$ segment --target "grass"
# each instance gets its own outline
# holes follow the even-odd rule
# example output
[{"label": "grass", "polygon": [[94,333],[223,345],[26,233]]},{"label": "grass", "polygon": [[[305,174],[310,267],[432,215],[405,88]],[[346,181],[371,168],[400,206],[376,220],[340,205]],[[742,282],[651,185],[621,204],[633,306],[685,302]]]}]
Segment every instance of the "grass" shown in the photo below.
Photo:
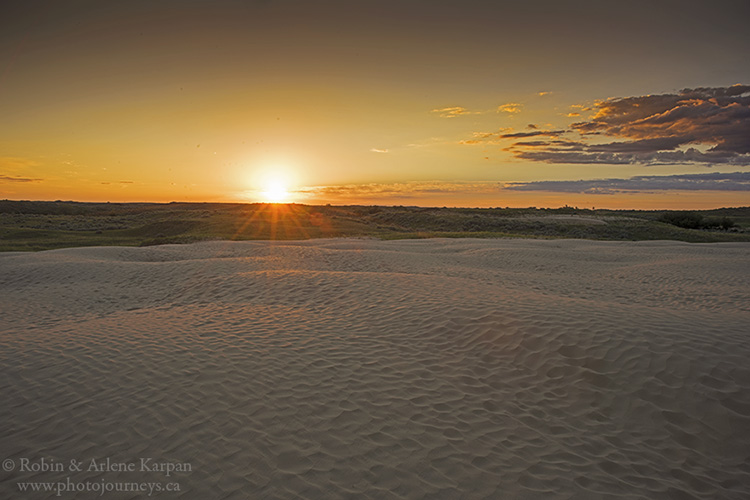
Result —
[{"label": "grass", "polygon": [[35,251],[78,246],[139,246],[212,240],[290,240],[332,237],[371,237],[383,239],[446,237],[475,237],[580,238],[600,240],[673,240],[696,242],[750,241],[750,207],[732,208],[692,212],[704,218],[730,218],[735,226],[730,230],[688,229],[664,222],[670,219],[668,211],[594,210],[565,207],[558,209],[526,208],[522,209],[500,208],[482,209],[360,206],[324,206],[256,204],[173,203],[165,204],[135,203],[129,204],[109,203],[38,202],[0,200],[0,251]]}]

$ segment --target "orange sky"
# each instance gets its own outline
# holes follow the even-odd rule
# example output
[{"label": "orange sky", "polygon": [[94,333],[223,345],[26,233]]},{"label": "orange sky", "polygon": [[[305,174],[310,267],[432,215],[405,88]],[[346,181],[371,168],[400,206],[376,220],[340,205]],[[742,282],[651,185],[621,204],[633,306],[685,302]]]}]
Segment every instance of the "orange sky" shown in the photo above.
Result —
[{"label": "orange sky", "polygon": [[44,0],[0,7],[0,198],[95,201],[264,201],[273,182],[292,202],[440,206],[575,206],[623,208],[706,208],[750,204],[748,91],[731,85],[750,83],[750,67],[745,63],[750,44],[744,24],[750,12],[747,2],[632,2],[625,6],[593,1],[549,2],[510,6],[488,1],[442,2],[415,1],[343,2],[177,0],[114,2]]}]

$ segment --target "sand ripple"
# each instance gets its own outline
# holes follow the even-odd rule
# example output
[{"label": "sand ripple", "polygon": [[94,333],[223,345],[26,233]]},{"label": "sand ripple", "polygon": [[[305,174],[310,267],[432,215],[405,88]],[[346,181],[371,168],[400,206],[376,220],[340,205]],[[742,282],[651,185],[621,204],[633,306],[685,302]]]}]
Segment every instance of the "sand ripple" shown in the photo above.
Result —
[{"label": "sand ripple", "polygon": [[[71,459],[158,457],[192,464],[193,472],[175,475],[182,488],[178,498],[747,498],[750,494],[750,346],[750,246],[745,244],[621,243],[513,240],[442,240],[383,242],[360,240],[321,240],[283,243],[247,242],[137,248],[96,248],[0,255],[2,307],[0,370],[2,458],[47,457],[66,464]],[[63,474],[3,471],[0,496],[7,498],[59,498],[52,494],[19,494],[15,482],[31,477],[52,482]],[[75,475],[75,480],[155,480],[160,476],[88,472]]]}]

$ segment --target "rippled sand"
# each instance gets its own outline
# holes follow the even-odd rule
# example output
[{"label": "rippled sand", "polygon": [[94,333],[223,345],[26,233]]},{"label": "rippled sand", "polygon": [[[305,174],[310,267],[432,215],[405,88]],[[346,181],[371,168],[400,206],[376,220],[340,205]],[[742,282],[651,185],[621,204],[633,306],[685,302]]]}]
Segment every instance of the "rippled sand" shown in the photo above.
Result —
[{"label": "rippled sand", "polygon": [[[92,248],[0,255],[0,448],[16,469],[1,472],[0,498],[60,498],[53,494],[18,493],[16,482],[30,478],[42,481],[176,481],[181,493],[153,495],[157,498],[509,498],[712,498],[750,498],[750,245],[516,240],[423,240],[419,241],[321,240],[289,243],[222,242],[143,248]],[[129,462],[142,458],[190,464],[192,470],[169,476],[155,472],[32,472],[17,470],[21,459],[45,459],[67,465],[72,459]],[[143,498],[137,494],[110,493],[103,498]],[[94,498],[95,494],[63,493],[62,498]]]}]

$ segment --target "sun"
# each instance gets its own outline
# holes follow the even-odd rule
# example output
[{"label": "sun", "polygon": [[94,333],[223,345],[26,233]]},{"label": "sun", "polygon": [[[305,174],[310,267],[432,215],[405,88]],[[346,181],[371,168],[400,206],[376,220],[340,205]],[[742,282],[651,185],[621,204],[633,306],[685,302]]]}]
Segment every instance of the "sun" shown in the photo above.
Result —
[{"label": "sun", "polygon": [[289,200],[290,194],[285,181],[279,177],[271,177],[266,180],[261,194],[264,199],[263,201],[271,203],[283,203]]},{"label": "sun", "polygon": [[253,169],[243,171],[239,180],[246,185],[246,190],[242,192],[242,198],[256,203],[287,204],[297,202],[299,197],[304,195],[299,189],[301,178],[297,170],[283,163],[275,162],[269,162],[264,165],[262,164]]}]

